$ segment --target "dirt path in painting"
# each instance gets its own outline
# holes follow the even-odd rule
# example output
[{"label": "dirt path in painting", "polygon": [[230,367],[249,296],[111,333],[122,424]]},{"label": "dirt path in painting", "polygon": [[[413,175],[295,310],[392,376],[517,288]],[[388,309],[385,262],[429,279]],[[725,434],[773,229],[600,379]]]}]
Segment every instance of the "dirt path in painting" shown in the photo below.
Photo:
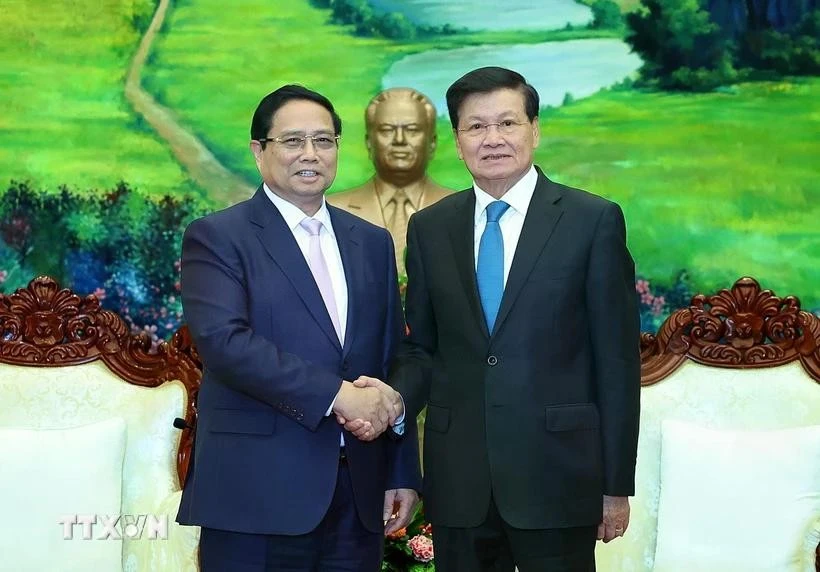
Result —
[{"label": "dirt path in painting", "polygon": [[141,74],[153,43],[164,21],[170,0],[160,0],[159,4],[150,25],[142,39],[128,71],[125,86],[125,96],[136,112],[148,122],[161,138],[167,142],[176,158],[187,171],[192,179],[219,205],[229,205],[250,197],[255,189],[244,180],[224,167],[198,137],[180,124],[173,111],[159,104],[141,86]]}]

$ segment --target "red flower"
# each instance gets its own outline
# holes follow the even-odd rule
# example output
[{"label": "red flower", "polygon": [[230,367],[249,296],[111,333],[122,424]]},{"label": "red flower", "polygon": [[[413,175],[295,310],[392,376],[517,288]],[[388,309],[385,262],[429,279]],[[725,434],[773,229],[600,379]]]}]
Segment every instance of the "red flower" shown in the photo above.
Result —
[{"label": "red flower", "polygon": [[414,556],[418,561],[426,563],[432,561],[434,557],[433,540],[423,535],[416,535],[408,541],[408,546],[412,551]]}]

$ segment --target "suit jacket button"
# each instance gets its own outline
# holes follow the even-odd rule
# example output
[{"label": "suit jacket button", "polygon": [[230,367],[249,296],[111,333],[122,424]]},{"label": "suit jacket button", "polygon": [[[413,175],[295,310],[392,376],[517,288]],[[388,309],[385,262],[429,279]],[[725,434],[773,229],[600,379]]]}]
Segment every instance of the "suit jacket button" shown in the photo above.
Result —
[{"label": "suit jacket button", "polygon": [[490,366],[494,366],[498,363],[498,359],[495,355],[490,355],[487,359],[487,364]]}]

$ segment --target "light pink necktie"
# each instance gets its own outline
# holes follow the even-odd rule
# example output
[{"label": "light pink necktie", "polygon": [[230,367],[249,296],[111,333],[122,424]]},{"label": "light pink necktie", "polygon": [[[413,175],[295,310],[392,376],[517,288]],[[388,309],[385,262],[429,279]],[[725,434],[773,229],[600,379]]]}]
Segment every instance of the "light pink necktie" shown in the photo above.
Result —
[{"label": "light pink necktie", "polygon": [[316,283],[319,289],[339,340],[342,339],[339,317],[331,280],[327,264],[321,248],[320,233],[323,225],[321,221],[311,218],[306,218],[299,223],[310,235],[308,262]]}]

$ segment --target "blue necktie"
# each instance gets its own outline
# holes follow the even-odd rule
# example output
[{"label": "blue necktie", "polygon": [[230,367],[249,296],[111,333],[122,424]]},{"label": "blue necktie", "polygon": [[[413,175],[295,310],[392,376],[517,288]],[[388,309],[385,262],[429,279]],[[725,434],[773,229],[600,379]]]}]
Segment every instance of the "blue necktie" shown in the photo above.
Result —
[{"label": "blue necktie", "polygon": [[500,306],[504,288],[504,244],[500,226],[498,221],[510,205],[502,201],[493,201],[486,207],[487,223],[480,240],[476,273],[478,290],[489,332],[492,334],[496,319]]}]

